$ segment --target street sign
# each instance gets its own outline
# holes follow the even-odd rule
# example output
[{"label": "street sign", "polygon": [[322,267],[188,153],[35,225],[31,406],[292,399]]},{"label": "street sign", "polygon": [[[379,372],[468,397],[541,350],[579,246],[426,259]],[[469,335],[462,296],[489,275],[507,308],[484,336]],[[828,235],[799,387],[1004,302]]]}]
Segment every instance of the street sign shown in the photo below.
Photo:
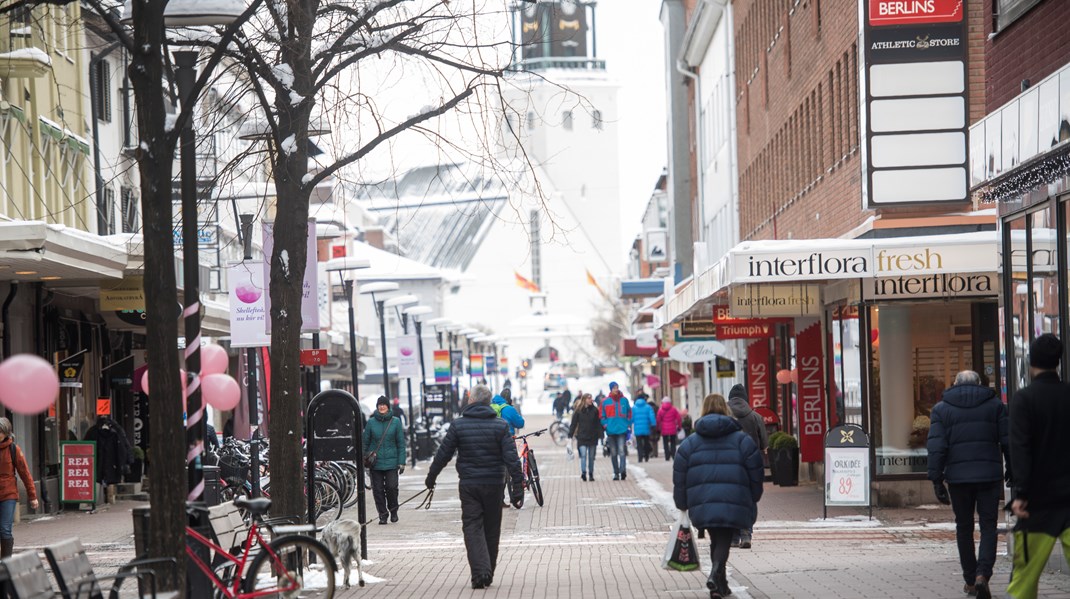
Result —
[{"label": "street sign", "polygon": [[305,366],[326,366],[328,359],[328,353],[326,349],[302,349],[300,355],[300,365]]},{"label": "street sign", "polygon": [[61,461],[61,501],[67,503],[96,503],[95,467],[96,463],[96,443],[92,441],[64,441],[60,443]]},{"label": "street sign", "polygon": [[825,514],[827,518],[827,506],[870,506],[870,483],[871,475],[869,455],[869,437],[860,426],[850,424],[832,428],[825,436]]}]

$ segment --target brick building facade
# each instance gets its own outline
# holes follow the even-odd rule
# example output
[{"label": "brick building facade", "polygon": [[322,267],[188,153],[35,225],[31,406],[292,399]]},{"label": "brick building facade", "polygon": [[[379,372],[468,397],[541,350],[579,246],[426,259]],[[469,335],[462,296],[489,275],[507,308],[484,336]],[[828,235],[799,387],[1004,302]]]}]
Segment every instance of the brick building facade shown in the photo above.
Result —
[{"label": "brick building facade", "polygon": [[984,0],[984,14],[993,16],[984,20],[984,58],[988,74],[985,85],[986,97],[986,112],[992,112],[1021,93],[1023,81],[1028,80],[1032,86],[1065,65],[1070,57],[1070,29],[1066,26],[1070,18],[1070,3],[1063,0],[1043,0],[1012,22],[999,29],[999,20],[996,15],[1001,0]]}]

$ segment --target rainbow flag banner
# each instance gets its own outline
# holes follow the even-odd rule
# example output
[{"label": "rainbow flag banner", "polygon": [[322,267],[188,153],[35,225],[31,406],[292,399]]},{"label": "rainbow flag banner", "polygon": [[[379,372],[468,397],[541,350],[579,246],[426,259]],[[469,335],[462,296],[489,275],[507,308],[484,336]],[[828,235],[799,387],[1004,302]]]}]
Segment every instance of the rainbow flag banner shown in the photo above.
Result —
[{"label": "rainbow flag banner", "polygon": [[484,377],[484,369],[483,354],[471,354],[469,359],[470,371],[470,375],[473,377]]},{"label": "rainbow flag banner", "polygon": [[433,360],[435,383],[447,383],[451,381],[450,370],[450,357],[449,350],[435,350]]},{"label": "rainbow flag banner", "polygon": [[501,357],[499,361],[499,373],[503,375],[509,375],[508,361],[508,357]]}]

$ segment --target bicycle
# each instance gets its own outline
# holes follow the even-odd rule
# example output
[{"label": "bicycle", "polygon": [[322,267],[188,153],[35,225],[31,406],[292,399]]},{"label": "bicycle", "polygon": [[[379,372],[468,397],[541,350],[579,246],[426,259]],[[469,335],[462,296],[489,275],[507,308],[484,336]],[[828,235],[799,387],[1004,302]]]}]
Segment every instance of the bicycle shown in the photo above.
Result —
[{"label": "bicycle", "polygon": [[533,450],[528,446],[527,438],[533,436],[539,436],[549,431],[548,429],[543,429],[524,435],[514,436],[514,440],[518,440],[522,441],[522,445],[520,453],[521,466],[524,477],[523,485],[526,489],[530,489],[538,505],[543,507],[544,499],[536,459]]},{"label": "bicycle", "polygon": [[[234,500],[235,506],[250,514],[249,529],[239,555],[234,555],[214,541],[190,527],[186,528],[186,552],[188,557],[216,588],[215,597],[229,599],[258,599],[262,597],[297,597],[304,590],[317,590],[326,599],[334,597],[336,564],[330,551],[321,543],[312,538],[296,534],[283,534],[268,542],[260,530],[267,527],[271,534],[314,530],[312,525],[274,526],[265,523],[263,516],[270,509],[271,499],[263,497],[251,499],[240,497]],[[195,543],[214,553],[213,566],[207,565],[195,551]],[[187,505],[187,513],[208,512],[206,507]]]},{"label": "bicycle", "polygon": [[569,441],[568,437],[569,429],[569,425],[562,420],[555,420],[549,427],[549,433],[552,439],[557,446],[562,447],[566,446]]}]

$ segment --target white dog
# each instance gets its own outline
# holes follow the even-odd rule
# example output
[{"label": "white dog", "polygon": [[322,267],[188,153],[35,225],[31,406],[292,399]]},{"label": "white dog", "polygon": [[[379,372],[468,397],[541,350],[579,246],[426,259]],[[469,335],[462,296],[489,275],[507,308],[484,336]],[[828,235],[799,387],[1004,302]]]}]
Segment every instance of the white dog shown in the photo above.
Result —
[{"label": "white dog", "polygon": [[359,587],[365,587],[365,581],[363,577],[362,564],[359,548],[361,524],[355,520],[347,519],[339,519],[331,522],[324,527],[321,532],[322,541],[337,559],[344,569],[345,575],[345,587],[350,588],[349,578],[351,569],[351,561],[356,560]]}]

